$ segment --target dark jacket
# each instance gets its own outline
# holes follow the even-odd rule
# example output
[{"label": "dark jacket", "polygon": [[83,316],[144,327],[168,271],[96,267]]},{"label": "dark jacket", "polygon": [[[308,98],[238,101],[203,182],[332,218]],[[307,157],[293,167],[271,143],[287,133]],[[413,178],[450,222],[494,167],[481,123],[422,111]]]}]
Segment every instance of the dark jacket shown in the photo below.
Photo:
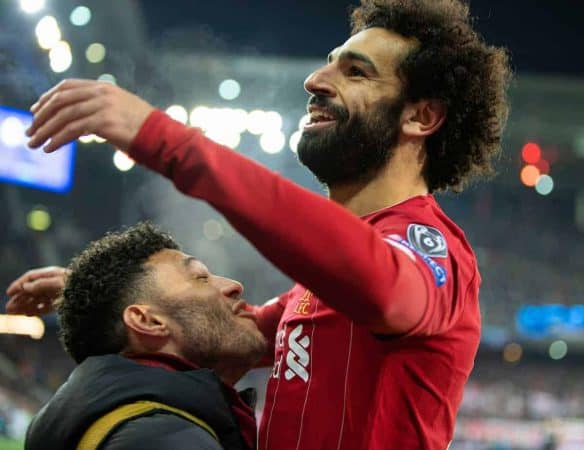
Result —
[{"label": "dark jacket", "polygon": [[251,450],[245,445],[232,409],[232,398],[213,371],[206,369],[183,371],[173,371],[158,367],[149,367],[118,355],[108,355],[88,358],[74,370],[67,381],[35,417],[28,430],[25,450],[74,450],[87,429],[100,417],[119,406],[141,400],[155,401],[184,411],[206,422],[219,437],[220,444],[205,430],[194,423],[176,415],[165,412],[158,412],[131,420],[114,429],[99,448],[105,450]]}]

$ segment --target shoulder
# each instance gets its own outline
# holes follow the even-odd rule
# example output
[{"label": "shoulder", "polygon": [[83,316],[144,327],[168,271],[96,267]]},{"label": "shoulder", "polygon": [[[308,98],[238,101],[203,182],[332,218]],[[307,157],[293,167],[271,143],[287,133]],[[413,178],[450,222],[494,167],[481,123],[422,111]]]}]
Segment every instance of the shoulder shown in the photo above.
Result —
[{"label": "shoulder", "polygon": [[154,414],[133,419],[126,422],[113,431],[100,447],[105,450],[206,450],[222,450],[222,446],[205,430],[201,427],[179,416],[164,412],[158,412]]}]

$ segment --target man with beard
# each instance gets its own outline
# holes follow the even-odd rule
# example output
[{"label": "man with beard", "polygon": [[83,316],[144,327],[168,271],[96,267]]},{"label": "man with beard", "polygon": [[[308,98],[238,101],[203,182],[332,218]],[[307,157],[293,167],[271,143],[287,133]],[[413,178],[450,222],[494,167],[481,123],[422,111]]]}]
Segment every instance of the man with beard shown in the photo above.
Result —
[{"label": "man with beard", "polygon": [[[452,437],[456,413],[480,341],[479,278],[475,257],[461,230],[441,210],[431,193],[446,190],[459,191],[476,176],[492,173],[492,159],[498,154],[507,113],[506,92],[510,75],[506,51],[485,44],[472,28],[468,7],[458,0],[363,0],[353,13],[353,36],[329,55],[327,64],[306,79],[311,120],[304,129],[298,149],[299,158],[328,189],[332,202],[311,193],[206,138],[200,131],[178,124],[144,101],[116,87],[85,80],[67,80],[43,95],[32,108],[35,118],[29,132],[30,146],[51,152],[82,134],[95,133],[105,138],[139,162],[171,179],[180,191],[212,204],[275,265],[298,283],[291,290],[257,310],[258,323],[273,348],[274,360],[260,432],[260,450],[329,449],[445,449]],[[13,287],[11,295],[21,295],[25,304],[29,294]]]},{"label": "man with beard", "polygon": [[256,427],[252,408],[246,404],[231,386],[263,356],[267,344],[240,297],[243,289],[240,283],[212,274],[203,263],[181,252],[173,239],[146,222],[119,233],[112,233],[91,244],[71,263],[58,310],[61,340],[66,350],[78,364],[67,381],[34,419],[27,433],[26,450],[96,449],[111,450],[252,450],[256,448]]}]

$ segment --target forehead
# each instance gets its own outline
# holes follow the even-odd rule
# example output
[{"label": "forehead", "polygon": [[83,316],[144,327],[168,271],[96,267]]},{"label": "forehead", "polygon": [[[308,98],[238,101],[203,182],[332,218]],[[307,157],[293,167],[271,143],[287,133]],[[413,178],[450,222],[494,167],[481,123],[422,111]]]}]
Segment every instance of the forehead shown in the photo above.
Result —
[{"label": "forehead", "polygon": [[164,249],[149,257],[146,264],[152,266],[160,268],[165,266],[197,269],[207,270],[206,266],[202,262],[195,259],[195,258],[180,251],[171,249]]},{"label": "forehead", "polygon": [[406,38],[390,30],[378,27],[374,27],[362,31],[354,35],[350,38],[341,46],[335,49],[330,55],[335,58],[344,52],[353,52],[365,55],[380,69],[387,68],[395,68],[400,61],[412,50],[416,47],[417,41],[413,38]]}]

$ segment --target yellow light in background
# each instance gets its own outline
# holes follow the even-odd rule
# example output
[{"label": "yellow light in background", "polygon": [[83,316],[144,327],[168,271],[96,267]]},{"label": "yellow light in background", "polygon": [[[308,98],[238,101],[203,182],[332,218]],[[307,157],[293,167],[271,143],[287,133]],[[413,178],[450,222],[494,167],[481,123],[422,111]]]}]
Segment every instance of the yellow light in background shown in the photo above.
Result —
[{"label": "yellow light in background", "polygon": [[36,26],[35,31],[37,38],[38,44],[42,49],[49,50],[59,42],[61,41],[61,31],[58,24],[56,19],[52,16],[45,16],[40,19]]},{"label": "yellow light in background", "polygon": [[36,207],[28,213],[27,218],[27,224],[30,229],[41,232],[46,231],[50,227],[52,222],[51,217],[49,213],[45,208],[40,207]]},{"label": "yellow light in background", "polygon": [[40,318],[15,315],[6,315],[0,314],[0,333],[3,334],[27,335],[34,339],[41,339],[45,332],[45,327],[44,323]]},{"label": "yellow light in background", "polygon": [[503,358],[505,362],[513,364],[519,362],[523,354],[523,350],[520,344],[514,343],[509,343],[504,347],[503,354]]},{"label": "yellow light in background", "polygon": [[106,55],[106,49],[104,45],[100,43],[92,43],[87,47],[86,52],[86,57],[89,62],[94,63],[99,63],[103,61]]}]

